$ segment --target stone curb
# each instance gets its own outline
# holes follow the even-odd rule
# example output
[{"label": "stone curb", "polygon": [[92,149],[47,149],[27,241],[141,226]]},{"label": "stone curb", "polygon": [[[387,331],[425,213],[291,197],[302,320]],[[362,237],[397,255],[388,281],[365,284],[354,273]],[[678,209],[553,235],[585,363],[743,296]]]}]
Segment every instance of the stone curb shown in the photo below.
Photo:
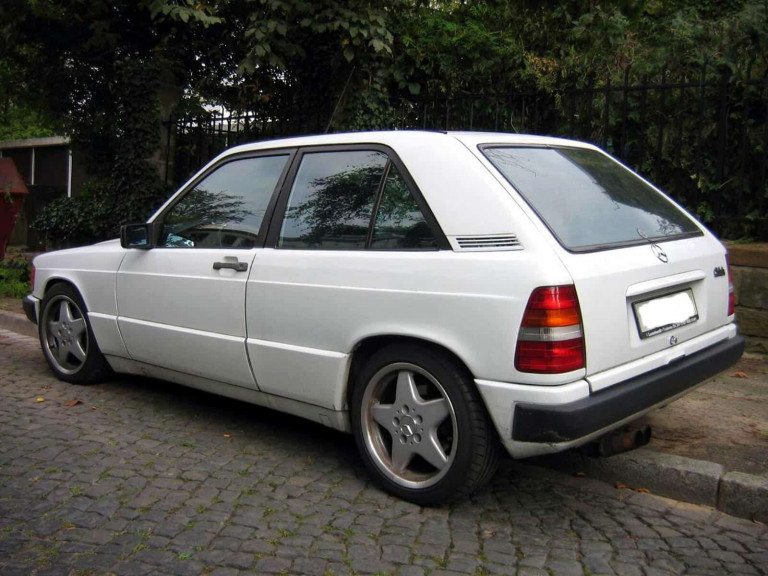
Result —
[{"label": "stone curb", "polygon": [[632,489],[647,489],[653,494],[686,502],[710,506],[730,515],[752,520],[768,523],[768,478],[740,472],[729,472],[720,464],[660,452],[646,447],[605,458],[585,458],[575,452],[535,459],[537,463],[569,474],[582,473],[589,477],[613,484],[620,483]]},{"label": "stone curb", "polygon": [[0,310],[0,328],[16,332],[17,333],[36,338],[38,337],[37,326],[30,322],[25,315],[7,311]]},{"label": "stone curb", "polygon": [[768,478],[739,472],[728,472],[721,478],[718,505],[718,509],[735,516],[757,520],[768,524]]},{"label": "stone curb", "polygon": [[[568,474],[583,473],[589,477],[612,484],[619,482],[633,489],[645,488],[656,495],[690,503],[710,506],[730,515],[768,523],[768,478],[739,472],[728,472],[719,464],[655,451],[648,448],[640,448],[629,452],[605,458],[585,459],[576,451],[533,459],[523,462],[543,466]],[[0,328],[35,338],[38,338],[37,329],[24,315],[0,310]]]}]

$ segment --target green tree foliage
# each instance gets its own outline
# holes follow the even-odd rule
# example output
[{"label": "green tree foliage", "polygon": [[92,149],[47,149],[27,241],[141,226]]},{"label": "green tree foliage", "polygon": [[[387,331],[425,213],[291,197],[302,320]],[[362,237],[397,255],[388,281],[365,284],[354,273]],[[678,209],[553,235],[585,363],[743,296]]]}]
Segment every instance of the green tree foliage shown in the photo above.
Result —
[{"label": "green tree foliage", "polygon": [[537,2],[521,0],[481,0],[472,2],[415,2],[391,15],[395,38],[392,76],[400,90],[406,89],[412,94],[508,93],[539,89],[553,90],[558,86],[579,87],[595,80],[621,81],[627,68],[638,76],[660,73],[663,68],[680,75],[690,73],[703,65],[732,68],[735,73],[753,67],[755,72],[768,70],[768,8],[763,0],[636,0],[590,1],[576,0]]},{"label": "green tree foliage", "polygon": [[51,127],[54,124],[48,120],[43,118],[39,112],[26,106],[21,102],[6,100],[1,106],[3,119],[0,123],[0,141],[20,139],[36,138],[52,136],[56,135],[56,131]]},{"label": "green tree foliage", "polygon": [[[153,158],[159,145],[159,115],[156,93],[171,86],[180,96],[176,114],[211,109],[257,112],[269,122],[290,122],[294,133],[327,126],[331,130],[386,128],[398,123],[400,101],[544,91],[551,95],[552,113],[562,113],[566,104],[559,99],[565,89],[639,83],[650,78],[682,83],[699,81],[704,71],[729,70],[728,82],[743,87],[746,103],[752,96],[744,78],[765,76],[768,66],[768,18],[765,0],[348,0],[344,2],[291,0],[4,0],[0,5],[0,106],[4,113],[0,126],[15,126],[4,134],[37,134],[36,127],[63,128],[73,141],[90,152],[96,179],[79,213],[93,213],[89,235],[111,235],[120,221],[144,219],[164,193]],[[717,211],[713,198],[723,190],[716,168],[682,156],[671,169],[688,179],[694,174],[705,200],[701,213]],[[654,130],[643,124],[636,103],[630,99],[627,118],[618,118],[616,106],[609,109],[611,126],[623,121],[632,138],[619,153],[656,140]],[[716,106],[703,117],[702,138],[712,140]],[[594,125],[589,132],[594,139],[608,138]],[[43,219],[41,225],[52,231],[57,218]],[[8,74],[19,80],[10,89],[4,80]],[[604,103],[597,96],[590,105],[600,109]],[[318,122],[303,121],[311,113]],[[18,129],[28,123],[29,133]]]},{"label": "green tree foliage", "polygon": [[[386,124],[390,117],[375,118],[375,102],[381,99],[385,83],[382,76],[391,58],[394,39],[391,24],[392,16],[409,3],[404,0],[350,0],[344,3],[297,0],[254,0],[246,2],[248,14],[244,27],[246,53],[240,64],[241,98],[235,107],[249,109],[262,104],[278,110],[282,107],[295,113],[305,104],[314,104],[312,108],[320,108],[329,122],[335,117],[335,128],[372,128]],[[339,115],[334,114],[335,104],[345,97],[356,103],[352,108],[336,110]],[[367,122],[362,119],[363,112],[372,113]],[[320,100],[325,106],[316,106]]]},{"label": "green tree foliage", "polygon": [[[156,94],[162,79],[178,85],[187,84],[198,64],[194,50],[187,52],[184,48],[199,43],[198,29],[220,21],[206,7],[188,0],[166,2],[159,0],[83,0],[68,2],[57,0],[7,0],[0,9],[0,49],[3,64],[25,89],[13,99],[14,105],[23,100],[30,109],[44,111],[47,116],[56,118],[75,146],[85,150],[91,161],[89,170],[96,178],[82,199],[58,199],[43,214],[37,227],[55,232],[60,238],[113,236],[122,221],[145,219],[165,194],[152,158],[160,144]],[[85,225],[75,230],[69,230],[72,220]],[[87,216],[67,219],[73,212]]]},{"label": "green tree foliage", "polygon": [[605,2],[582,14],[564,11],[563,18],[569,25],[569,33],[564,44],[569,48],[552,51],[564,78],[613,78],[618,81],[629,68],[639,76],[645,74],[656,74],[666,68],[672,76],[681,77],[695,72],[705,65],[716,68],[728,67],[735,73],[745,73],[756,65],[763,72],[768,64],[768,14],[766,4],[758,0],[747,0],[728,2],[715,2],[668,0],[618,3]]},{"label": "green tree foliage", "polygon": [[[147,218],[164,193],[153,158],[160,140],[156,93],[161,85],[176,87],[186,96],[182,108],[197,110],[204,103],[240,110],[266,105],[277,111],[321,98],[332,103],[347,87],[358,92],[364,75],[374,76],[380,67],[377,62],[391,54],[393,37],[387,26],[388,12],[396,3],[359,0],[345,5],[294,0],[227,0],[217,3],[193,0],[9,0],[0,7],[0,54],[26,86],[24,95],[29,105],[62,119],[62,126],[75,145],[85,149],[93,161],[89,171],[97,177],[83,199],[54,201],[36,225],[61,237],[80,235],[101,237],[113,234],[120,222]],[[74,212],[87,215],[90,223],[77,234],[66,219]]]},{"label": "green tree foliage", "polygon": [[22,78],[18,77],[13,66],[9,61],[0,59],[0,141],[17,139],[42,137],[55,135],[55,123],[38,110],[28,105],[26,99],[26,86]]}]

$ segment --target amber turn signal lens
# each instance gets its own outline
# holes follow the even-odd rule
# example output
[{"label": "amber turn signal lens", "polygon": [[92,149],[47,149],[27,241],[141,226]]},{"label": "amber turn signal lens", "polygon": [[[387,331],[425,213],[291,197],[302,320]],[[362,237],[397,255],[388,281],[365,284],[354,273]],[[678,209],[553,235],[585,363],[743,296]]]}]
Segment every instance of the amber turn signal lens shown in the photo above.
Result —
[{"label": "amber turn signal lens", "polygon": [[526,313],[522,325],[525,327],[559,327],[576,325],[580,323],[579,312],[577,308],[571,308],[560,310],[531,310]]}]

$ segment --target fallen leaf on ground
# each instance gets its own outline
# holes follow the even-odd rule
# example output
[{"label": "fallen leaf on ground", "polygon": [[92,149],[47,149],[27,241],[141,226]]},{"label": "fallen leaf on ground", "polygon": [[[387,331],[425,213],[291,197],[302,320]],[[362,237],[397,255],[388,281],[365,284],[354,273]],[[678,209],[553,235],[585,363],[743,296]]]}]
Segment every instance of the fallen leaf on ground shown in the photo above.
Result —
[{"label": "fallen leaf on ground", "polygon": [[78,405],[82,404],[82,401],[75,399],[64,403],[63,405],[69,407]]},{"label": "fallen leaf on ground", "polygon": [[627,485],[621,482],[617,482],[619,481],[615,482],[615,488],[620,489],[628,489],[631,488]]},{"label": "fallen leaf on ground", "polygon": [[574,475],[578,477],[585,477],[585,473],[581,471],[578,471],[577,473],[576,471]]},{"label": "fallen leaf on ground", "polygon": [[487,529],[482,532],[482,536],[485,538],[490,538],[494,536],[496,532],[490,529]]},{"label": "fallen leaf on ground", "polygon": [[645,493],[650,493],[651,491],[649,489],[645,488],[639,488],[635,489],[636,492]]},{"label": "fallen leaf on ground", "polygon": [[230,438],[231,436],[230,434],[226,433],[224,433],[223,436],[225,438]]},{"label": "fallen leaf on ground", "polygon": [[97,410],[98,408],[98,407],[94,405],[95,406],[91,406],[91,410]]},{"label": "fallen leaf on ground", "polygon": [[37,397],[35,400],[35,402],[40,403],[45,401],[46,400],[42,397]]},{"label": "fallen leaf on ground", "polygon": [[745,372],[741,371],[737,371],[730,375],[737,378],[748,378],[747,374]]}]

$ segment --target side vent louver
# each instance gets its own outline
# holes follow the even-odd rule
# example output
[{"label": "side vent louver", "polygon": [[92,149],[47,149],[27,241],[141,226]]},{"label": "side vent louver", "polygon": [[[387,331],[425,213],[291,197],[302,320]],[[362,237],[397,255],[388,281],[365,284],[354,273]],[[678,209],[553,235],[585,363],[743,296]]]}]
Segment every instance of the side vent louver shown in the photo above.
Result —
[{"label": "side vent louver", "polygon": [[506,250],[518,250],[522,249],[522,245],[515,234],[504,234],[502,235],[472,236],[456,237],[455,241],[459,249],[463,251],[473,250],[477,251]]}]

